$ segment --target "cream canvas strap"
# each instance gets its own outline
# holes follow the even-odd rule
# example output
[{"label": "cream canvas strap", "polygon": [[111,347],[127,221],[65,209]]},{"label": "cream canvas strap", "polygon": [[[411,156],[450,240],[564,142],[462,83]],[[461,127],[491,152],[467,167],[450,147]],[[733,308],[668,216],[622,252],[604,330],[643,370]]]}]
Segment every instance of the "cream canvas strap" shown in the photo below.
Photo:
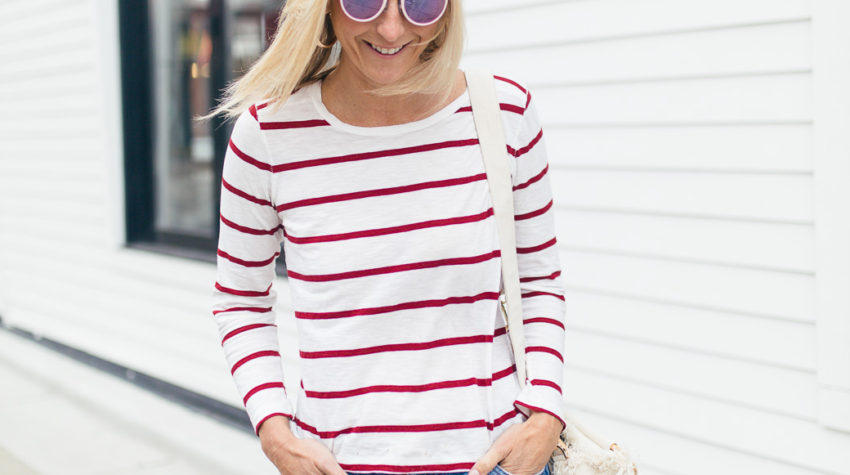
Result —
[{"label": "cream canvas strap", "polygon": [[489,189],[493,205],[500,246],[502,274],[500,293],[516,364],[520,387],[524,386],[526,377],[525,354],[525,343],[522,318],[522,307],[516,248],[512,183],[509,165],[509,157],[493,75],[488,72],[480,70],[466,70],[465,75],[471,102],[474,121],[482,152]]}]

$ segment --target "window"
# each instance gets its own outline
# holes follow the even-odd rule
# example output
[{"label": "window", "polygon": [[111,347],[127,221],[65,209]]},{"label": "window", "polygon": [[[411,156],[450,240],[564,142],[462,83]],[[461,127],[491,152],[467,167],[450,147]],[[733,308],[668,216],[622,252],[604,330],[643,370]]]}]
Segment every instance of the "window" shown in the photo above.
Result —
[{"label": "window", "polygon": [[282,2],[275,0],[132,0],[119,2],[120,14],[125,161],[127,245],[214,261],[219,225],[219,197],[222,163],[232,125],[218,118],[202,124],[191,119],[209,111],[228,82],[242,74],[260,55],[270,42]]}]

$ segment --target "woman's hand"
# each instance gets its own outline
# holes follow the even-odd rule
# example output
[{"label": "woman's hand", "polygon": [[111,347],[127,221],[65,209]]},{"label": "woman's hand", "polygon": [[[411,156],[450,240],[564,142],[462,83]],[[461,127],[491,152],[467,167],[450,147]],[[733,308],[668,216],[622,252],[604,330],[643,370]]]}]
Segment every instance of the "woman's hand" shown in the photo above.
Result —
[{"label": "woman's hand", "polygon": [[562,427],[561,422],[551,414],[532,410],[532,416],[522,423],[514,425],[505,430],[494,442],[491,447],[474,465],[470,471],[470,475],[487,475],[498,464],[506,471],[518,475],[533,475],[543,470],[557,444]]},{"label": "woman's hand", "polygon": [[289,418],[281,416],[275,416],[265,421],[260,427],[259,434],[262,448],[268,459],[272,462],[282,475],[347,475],[345,471],[340,467],[331,451],[322,443],[316,439],[299,438],[294,435],[289,428]]}]

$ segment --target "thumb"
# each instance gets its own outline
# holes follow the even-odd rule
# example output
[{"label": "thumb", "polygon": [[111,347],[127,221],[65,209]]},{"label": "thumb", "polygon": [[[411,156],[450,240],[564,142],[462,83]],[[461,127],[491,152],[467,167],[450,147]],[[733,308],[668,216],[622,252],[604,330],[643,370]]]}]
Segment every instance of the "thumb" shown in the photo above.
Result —
[{"label": "thumb", "polygon": [[503,453],[503,450],[498,447],[493,446],[480,458],[476,462],[470,470],[468,475],[488,475],[498,463],[506,457],[507,453]]}]

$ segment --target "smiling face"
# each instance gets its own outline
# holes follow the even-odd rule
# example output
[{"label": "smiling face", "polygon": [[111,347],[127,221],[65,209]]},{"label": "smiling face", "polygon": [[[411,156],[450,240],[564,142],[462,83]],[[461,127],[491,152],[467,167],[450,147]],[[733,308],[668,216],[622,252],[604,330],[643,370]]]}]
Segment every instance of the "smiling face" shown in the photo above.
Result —
[{"label": "smiling face", "polygon": [[392,84],[400,79],[419,62],[419,57],[428,45],[424,43],[435,36],[443,20],[427,26],[418,26],[411,23],[402,14],[397,0],[388,0],[386,8],[376,19],[368,22],[360,22],[350,19],[342,10],[339,0],[329,0],[329,10],[334,31],[342,49],[338,69],[339,75],[370,87],[374,87]]}]

